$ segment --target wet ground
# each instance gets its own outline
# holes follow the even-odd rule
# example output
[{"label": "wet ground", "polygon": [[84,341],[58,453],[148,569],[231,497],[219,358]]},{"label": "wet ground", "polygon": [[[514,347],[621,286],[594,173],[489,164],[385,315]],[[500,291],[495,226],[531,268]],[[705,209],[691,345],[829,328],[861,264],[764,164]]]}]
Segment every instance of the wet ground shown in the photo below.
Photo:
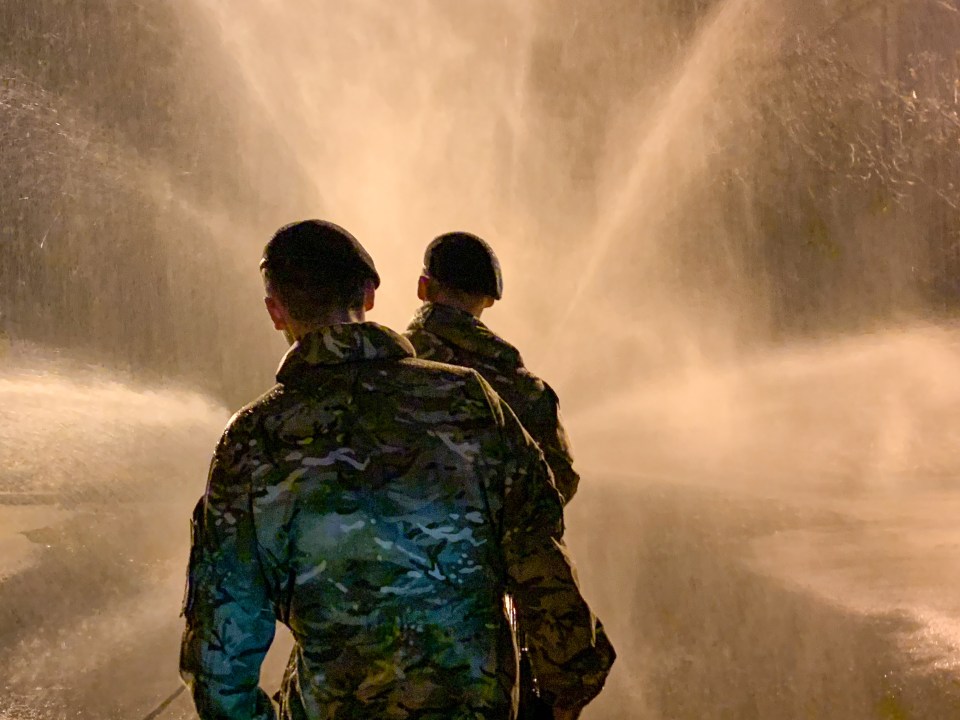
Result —
[{"label": "wet ground", "polygon": [[[568,511],[568,538],[580,568],[583,589],[607,625],[621,655],[607,690],[583,716],[588,720],[810,720],[947,720],[960,717],[960,488],[955,488],[950,423],[960,383],[925,384],[913,341],[910,352],[896,354],[884,343],[883,361],[857,345],[839,366],[801,362],[774,370],[767,364],[730,384],[693,386],[692,396],[705,405],[730,394],[743,401],[712,434],[675,388],[658,390],[673,399],[668,413],[655,414],[662,401],[637,397],[633,425],[611,409],[605,444],[589,430],[595,419],[575,418],[571,429],[581,448],[582,489]],[[176,669],[190,508],[203,487],[209,455],[227,412],[185,391],[148,389],[92,374],[45,372],[33,365],[0,373],[0,677],[0,720],[193,718],[189,698],[180,689]],[[643,474],[598,463],[630,437],[643,449]],[[952,339],[932,353],[942,371],[957,357]],[[275,687],[284,653],[276,653],[264,673],[264,686]],[[860,358],[865,351],[880,379],[866,377]],[[790,424],[775,409],[791,408]],[[918,367],[912,380],[901,366]]]},{"label": "wet ground", "polygon": [[[898,720],[960,718],[960,682],[953,666],[959,654],[928,613],[941,600],[936,618],[949,627],[960,615],[952,614],[960,547],[937,542],[938,529],[927,533],[931,546],[857,542],[879,531],[875,518],[857,518],[838,512],[635,479],[629,493],[622,489],[623,478],[594,479],[595,488],[579,497],[570,511],[570,541],[579,562],[584,587],[616,641],[622,657],[608,689],[584,717],[595,719],[809,718]],[[188,504],[154,499],[75,507],[55,523],[20,533],[38,548],[35,565],[7,577],[0,586],[3,653],[0,669],[6,682],[0,709],[2,718],[146,718],[179,688],[176,667]],[[193,718],[185,692],[152,717]],[[276,681],[278,666],[273,662],[266,685]]]},{"label": "wet ground", "polygon": [[[913,545],[874,542],[876,519],[805,505],[648,481],[632,493],[634,503],[622,503],[622,493],[598,493],[571,511],[571,542],[579,557],[584,582],[620,646],[622,663],[589,717],[608,720],[634,718],[690,720],[707,718],[872,720],[945,719],[960,717],[960,677],[953,668],[959,653],[950,643],[950,629],[930,623],[919,597],[943,599],[945,608],[960,596],[955,569],[960,561],[960,546],[954,538],[948,547],[923,524],[899,528],[918,539]],[[590,532],[589,518],[599,516],[629,551],[606,546],[610,539]],[[949,625],[960,619],[960,612],[938,616]],[[940,514],[941,531],[951,518]],[[928,555],[935,546],[939,554],[935,560]]]},{"label": "wet ground", "polygon": [[180,388],[147,386],[121,374],[79,364],[28,348],[17,348],[0,366],[0,675],[0,718],[140,718],[174,689],[178,615],[189,535],[188,520],[191,506],[203,489],[209,456],[227,416],[226,411],[199,395]]}]

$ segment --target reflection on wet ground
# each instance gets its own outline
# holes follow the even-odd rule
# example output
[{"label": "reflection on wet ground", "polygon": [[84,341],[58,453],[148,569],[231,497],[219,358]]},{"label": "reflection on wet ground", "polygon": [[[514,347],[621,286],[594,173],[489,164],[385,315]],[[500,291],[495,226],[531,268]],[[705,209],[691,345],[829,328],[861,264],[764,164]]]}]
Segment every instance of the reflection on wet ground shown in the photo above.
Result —
[{"label": "reflection on wet ground", "polygon": [[878,497],[834,503],[834,515],[817,526],[787,529],[753,541],[751,566],[764,574],[828,602],[859,613],[878,615],[898,615],[917,629],[901,638],[903,647],[918,666],[927,665],[932,669],[956,670],[960,662],[960,532],[956,526],[960,511],[960,493],[930,491],[905,498]]},{"label": "reflection on wet ground", "polygon": [[[778,542],[794,533],[857,532],[861,520],[819,507],[654,481],[633,482],[632,503],[622,503],[623,493],[595,492],[578,500],[569,517],[571,544],[581,564],[581,574],[595,604],[619,642],[621,662],[589,717],[604,720],[635,718],[693,719],[706,718],[822,718],[837,719],[960,718],[960,686],[943,661],[957,654],[940,644],[937,663],[917,656],[918,639],[923,638],[928,651],[935,647],[928,637],[933,629],[907,606],[854,604],[847,594],[829,598],[813,585],[818,579],[787,556],[781,561]],[[889,547],[864,545],[844,569],[861,598],[873,590],[864,578],[884,577]],[[956,581],[947,573],[925,578],[928,590],[956,595]],[[805,555],[818,568],[840,566],[836,554]],[[592,533],[589,519],[602,514],[607,531],[604,537]],[[615,538],[630,550],[606,547]],[[954,548],[953,562],[960,560],[960,548]]]},{"label": "reflection on wet ground", "polygon": [[[702,382],[686,395],[662,385],[653,390],[674,399],[668,407],[637,399],[633,415],[573,419],[584,482],[568,513],[568,535],[587,594],[615,638],[621,656],[608,689],[584,715],[587,720],[654,719],[934,719],[960,717],[960,586],[960,535],[952,521],[960,507],[960,488],[952,488],[950,406],[954,407],[953,342],[927,340],[873,353],[857,345],[846,356],[761,365],[720,385]],[[46,374],[32,370],[0,372],[0,435],[4,440],[0,503],[0,610],[0,671],[4,678],[0,718],[146,718],[179,688],[176,668],[189,510],[202,489],[209,455],[227,413],[188,392],[143,388],[97,375]],[[190,700],[183,692],[153,718],[193,718]],[[263,682],[273,687],[284,658],[275,652]],[[870,469],[834,482],[839,457],[847,457],[847,471]],[[633,455],[601,463],[618,443]],[[709,435],[708,415],[727,420]],[[895,402],[898,412],[877,413]]]},{"label": "reflection on wet ground", "polygon": [[0,369],[0,587],[0,668],[4,681],[0,718],[137,717],[148,712],[156,695],[169,692],[176,679],[177,615],[182,592],[190,507],[202,491],[210,452],[226,419],[226,412],[198,394],[172,388],[149,387],[104,371],[53,358],[28,348],[20,348]]}]

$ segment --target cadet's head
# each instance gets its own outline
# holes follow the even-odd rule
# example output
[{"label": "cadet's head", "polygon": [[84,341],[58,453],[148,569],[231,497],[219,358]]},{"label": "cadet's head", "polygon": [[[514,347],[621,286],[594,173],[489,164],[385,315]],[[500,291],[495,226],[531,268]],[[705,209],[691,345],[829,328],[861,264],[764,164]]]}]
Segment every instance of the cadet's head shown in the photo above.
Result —
[{"label": "cadet's head", "polygon": [[307,220],[287,225],[280,229],[266,245],[260,264],[266,290],[265,304],[276,328],[285,332],[288,338],[298,338],[309,330],[329,324],[363,321],[365,312],[373,307],[375,291],[381,281],[370,256],[351,233],[332,223],[318,220]]},{"label": "cadet's head", "polygon": [[456,306],[479,317],[483,310],[502,297],[502,279],[499,261],[489,244],[475,235],[465,232],[450,232],[437,237],[428,245],[424,257],[424,268],[418,283],[418,297],[422,300]]}]

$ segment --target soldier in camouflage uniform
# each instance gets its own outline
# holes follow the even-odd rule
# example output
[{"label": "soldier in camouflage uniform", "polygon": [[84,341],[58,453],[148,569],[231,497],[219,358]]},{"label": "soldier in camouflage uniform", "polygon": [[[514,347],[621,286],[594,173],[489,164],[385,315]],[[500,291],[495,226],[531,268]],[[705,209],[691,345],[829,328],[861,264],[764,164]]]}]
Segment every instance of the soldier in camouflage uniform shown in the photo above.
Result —
[{"label": "soldier in camouflage uniform", "polygon": [[[480,373],[509,405],[544,453],[564,502],[571,500],[579,485],[579,475],[573,468],[569,442],[560,418],[558,398],[550,387],[526,368],[517,349],[494,333],[480,319],[482,312],[502,297],[502,276],[499,262],[492,248],[481,238],[467,232],[452,232],[438,236],[427,247],[424,258],[424,269],[418,283],[418,298],[424,302],[405,332],[420,358],[469,367]],[[549,714],[533,664],[521,618],[512,613],[512,621],[521,643],[520,720],[536,720]]]},{"label": "soldier in camouflage uniform", "polygon": [[572,718],[601,690],[615,655],[603,629],[582,598],[563,541],[562,503],[541,452],[488,384],[475,371],[416,359],[408,341],[386,328],[363,320],[380,282],[370,257],[350,234],[329,222],[309,221],[282,228],[267,245],[262,263],[269,311],[276,327],[295,342],[280,364],[275,387],[232,418],[213,458],[207,489],[195,512],[180,668],[202,719],[275,719],[270,698],[258,686],[260,668],[279,620],[290,628],[296,642],[279,695],[281,719],[368,720],[507,720],[515,715],[517,655],[502,600],[509,591],[527,628],[537,673],[557,719]]},{"label": "soldier in camouflage uniform", "polygon": [[481,312],[502,297],[502,278],[499,262],[491,247],[481,238],[465,232],[451,232],[432,240],[425,253],[423,273],[418,283],[418,298],[426,302],[417,312],[404,334],[411,341],[419,358],[469,367],[479,372],[508,404],[543,451],[565,503],[573,498],[579,483],[579,475],[573,468],[569,442],[560,418],[558,399],[552,388],[527,369],[518,350],[493,332],[480,319]]}]

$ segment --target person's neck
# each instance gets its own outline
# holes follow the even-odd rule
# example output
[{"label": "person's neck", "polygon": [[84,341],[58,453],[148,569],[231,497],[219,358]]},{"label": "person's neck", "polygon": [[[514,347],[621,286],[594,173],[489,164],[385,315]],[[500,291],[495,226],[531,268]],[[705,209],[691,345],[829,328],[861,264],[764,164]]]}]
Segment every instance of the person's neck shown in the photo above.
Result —
[{"label": "person's neck", "polygon": [[445,296],[436,298],[433,302],[436,304],[448,306],[468,313],[479,319],[482,313],[485,308],[482,300],[478,301],[473,301],[454,297]]},{"label": "person's neck", "polygon": [[333,311],[327,314],[315,321],[310,323],[303,323],[296,321],[291,322],[290,329],[295,339],[299,340],[306,335],[310,333],[321,329],[325,327],[344,324],[361,323],[365,322],[365,312],[362,310],[343,310]]}]

